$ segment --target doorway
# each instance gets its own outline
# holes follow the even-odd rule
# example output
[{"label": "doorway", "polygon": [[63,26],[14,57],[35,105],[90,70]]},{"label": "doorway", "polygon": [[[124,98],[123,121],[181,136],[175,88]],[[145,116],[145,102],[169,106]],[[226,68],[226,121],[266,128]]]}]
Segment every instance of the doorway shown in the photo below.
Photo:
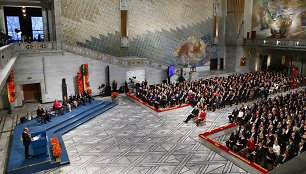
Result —
[{"label": "doorway", "polygon": [[218,59],[210,59],[210,70],[217,70],[218,66]]},{"label": "doorway", "polygon": [[267,63],[268,57],[268,55],[261,55],[261,70],[263,71],[268,69]]},{"label": "doorway", "polygon": [[32,84],[28,84],[22,85],[22,89],[24,94],[24,102],[28,102],[39,101],[41,100],[41,90],[40,83],[34,83]]},{"label": "doorway", "polygon": [[220,58],[220,70],[223,70],[224,68],[224,59],[222,58]]}]

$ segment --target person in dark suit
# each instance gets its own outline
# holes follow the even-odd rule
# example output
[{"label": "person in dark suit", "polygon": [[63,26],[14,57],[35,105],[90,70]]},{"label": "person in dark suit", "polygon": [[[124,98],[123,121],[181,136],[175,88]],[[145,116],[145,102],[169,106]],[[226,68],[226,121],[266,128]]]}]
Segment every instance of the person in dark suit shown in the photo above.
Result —
[{"label": "person in dark suit", "polygon": [[238,134],[237,130],[234,130],[230,136],[230,137],[226,142],[226,146],[232,150],[233,150],[234,145],[237,143],[238,138]]},{"label": "person in dark suit", "polygon": [[29,128],[25,127],[23,132],[22,135],[23,144],[25,148],[25,157],[26,159],[30,159],[31,157],[31,155],[29,155],[29,147],[31,143],[31,139],[30,135],[28,131],[28,129]]},{"label": "person in dark suit", "polygon": [[266,155],[266,150],[263,146],[262,142],[259,142],[257,146],[256,144],[255,151],[254,150],[251,154],[253,157],[253,161],[256,163],[261,165],[262,167],[263,165],[264,159],[265,153]]},{"label": "person in dark suit", "polygon": [[43,118],[44,120],[45,125],[46,124],[48,120],[49,123],[50,121],[51,123],[50,118],[48,114],[42,107],[42,105],[38,105],[37,114],[37,116]]},{"label": "person in dark suit", "polygon": [[187,123],[188,123],[188,122],[191,118],[198,117],[199,113],[199,109],[198,109],[197,105],[196,105],[193,110],[192,110],[190,115],[188,115],[188,116],[184,122]]},{"label": "person in dark suit", "polygon": [[125,93],[129,92],[128,84],[126,80],[124,85],[125,89]]},{"label": "person in dark suit", "polygon": [[78,94],[76,95],[76,99],[80,105],[82,102],[82,105],[86,105],[85,100],[84,96],[83,98],[83,93]]},{"label": "person in dark suit", "polygon": [[86,91],[85,90],[82,97],[85,98],[87,98],[89,103],[90,103],[92,102],[90,101],[95,99],[90,95],[92,94],[90,94]]},{"label": "person in dark suit", "polygon": [[113,91],[117,91],[117,86],[118,86],[116,81],[114,80],[113,79],[112,85]]},{"label": "person in dark suit", "polygon": [[231,123],[233,123],[236,119],[239,113],[239,111],[237,107],[235,107],[235,108],[232,113],[233,114],[231,114],[228,116],[230,124]]}]

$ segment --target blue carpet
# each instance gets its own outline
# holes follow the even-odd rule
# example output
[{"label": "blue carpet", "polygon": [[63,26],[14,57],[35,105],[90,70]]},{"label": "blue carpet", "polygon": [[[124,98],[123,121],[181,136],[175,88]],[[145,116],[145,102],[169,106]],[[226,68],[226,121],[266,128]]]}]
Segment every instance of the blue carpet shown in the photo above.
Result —
[{"label": "blue carpet", "polygon": [[[115,103],[107,102],[99,100],[95,100],[90,104],[87,103],[85,106],[80,106],[79,109],[75,109],[71,112],[61,116],[57,116],[53,118],[48,124],[38,123],[36,119],[31,120],[27,122],[21,124],[15,127],[14,132],[12,139],[9,158],[8,163],[7,172],[10,174],[19,174],[21,173],[25,174],[32,173],[52,168],[57,167],[64,164],[69,164],[69,158],[63,141],[61,136],[65,133],[84,123],[102,113],[115,106]],[[46,131],[47,139],[47,154],[36,156],[26,160],[24,156],[24,147],[20,137],[23,131],[24,127],[28,127],[31,134],[32,133]],[[59,139],[62,149],[62,153],[60,158],[62,162],[56,162],[54,157],[52,156],[50,138],[55,136]],[[31,152],[33,151],[30,147],[30,154],[34,154]]]}]

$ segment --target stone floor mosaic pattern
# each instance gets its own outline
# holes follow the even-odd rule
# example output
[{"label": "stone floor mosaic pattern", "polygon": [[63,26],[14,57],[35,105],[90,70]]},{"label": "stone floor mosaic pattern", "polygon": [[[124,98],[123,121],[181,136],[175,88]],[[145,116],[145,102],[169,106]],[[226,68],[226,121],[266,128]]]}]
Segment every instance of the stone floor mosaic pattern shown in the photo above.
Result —
[{"label": "stone floor mosaic pattern", "polygon": [[[208,113],[206,125],[197,127],[190,121],[187,125],[183,122],[192,108],[188,107],[163,113],[157,116],[145,110],[136,104],[121,96],[119,105],[103,114],[67,133],[63,137],[70,159],[70,164],[62,167],[42,172],[40,173],[95,174],[164,174],[195,174],[208,173],[212,174],[229,173],[247,173],[230,162],[207,148],[198,141],[198,134],[211,130],[219,126],[228,122],[227,116],[235,106]],[[226,137],[220,137],[218,140],[222,141]]]}]

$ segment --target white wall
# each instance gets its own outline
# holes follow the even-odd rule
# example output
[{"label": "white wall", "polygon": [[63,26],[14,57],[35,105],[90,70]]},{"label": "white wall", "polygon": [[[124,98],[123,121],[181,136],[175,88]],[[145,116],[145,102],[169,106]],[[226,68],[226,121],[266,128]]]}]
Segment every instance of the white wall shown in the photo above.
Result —
[{"label": "white wall", "polygon": [[[101,84],[105,84],[106,76],[105,74],[106,66],[110,66],[110,83],[114,80],[118,82],[118,87],[128,79],[127,72],[138,72],[138,74],[136,73],[137,80],[147,80],[149,84],[161,83],[166,77],[166,70],[158,70],[150,67],[140,66],[136,66],[125,68],[110,64],[105,63],[99,60],[96,60],[78,55],[73,54],[66,52],[57,52],[49,54],[51,53],[24,54],[19,56],[14,67],[15,73],[15,77],[17,96],[16,106],[22,106],[24,98],[22,88],[22,84],[40,83],[41,87],[42,99],[43,102],[51,102],[57,99],[62,99],[62,92],[61,87],[63,78],[66,78],[67,89],[68,95],[75,93],[76,87],[76,82],[75,77],[80,68],[81,64],[88,63],[89,65],[89,77],[90,87],[92,90],[94,95],[98,95],[100,91],[98,88]],[[1,102],[0,104],[0,110],[1,108]]]},{"label": "white wall", "polygon": [[[247,72],[254,71],[256,68],[256,63],[259,63],[255,60],[257,59],[257,55],[253,53],[255,52],[247,49],[242,46],[236,46],[232,45],[234,46],[227,46],[226,49],[226,54],[227,56],[225,60],[226,61],[225,68],[228,71],[233,71],[241,73],[245,73]],[[246,58],[246,66],[240,66],[240,61],[243,56],[247,57]]]},{"label": "white wall", "polygon": [[[89,77],[90,87],[95,95],[99,94],[99,90],[98,88],[101,84],[105,83],[105,72],[106,66],[110,65],[110,80],[116,80],[120,84],[125,81],[125,68],[113,65],[108,64],[100,61],[89,58],[84,57],[66,52],[62,53],[64,54],[55,53],[52,55],[43,55],[45,54],[37,55],[20,55],[18,59],[14,68],[15,72],[16,72],[15,77],[17,92],[17,101],[16,105],[21,107],[23,98],[23,93],[21,87],[22,84],[37,83],[41,83],[42,99],[43,102],[50,102],[56,99],[61,99],[62,95],[61,88],[62,78],[66,79],[68,95],[75,93],[75,76],[78,71],[81,64],[88,63],[89,65]],[[43,64],[43,62],[43,56],[45,60]],[[44,69],[42,68],[44,63]]]},{"label": "white wall", "polygon": [[[129,79],[134,79],[135,82],[139,82],[140,83],[146,80],[146,73],[145,69],[141,69],[143,70],[130,70],[126,71],[126,81],[129,81]],[[135,77],[136,79],[133,78]]]},{"label": "white wall", "polygon": [[166,68],[165,70],[158,70],[150,67],[146,67],[145,69],[146,73],[146,79],[149,85],[150,84],[158,84],[162,83],[162,81],[167,79],[167,72]]}]

